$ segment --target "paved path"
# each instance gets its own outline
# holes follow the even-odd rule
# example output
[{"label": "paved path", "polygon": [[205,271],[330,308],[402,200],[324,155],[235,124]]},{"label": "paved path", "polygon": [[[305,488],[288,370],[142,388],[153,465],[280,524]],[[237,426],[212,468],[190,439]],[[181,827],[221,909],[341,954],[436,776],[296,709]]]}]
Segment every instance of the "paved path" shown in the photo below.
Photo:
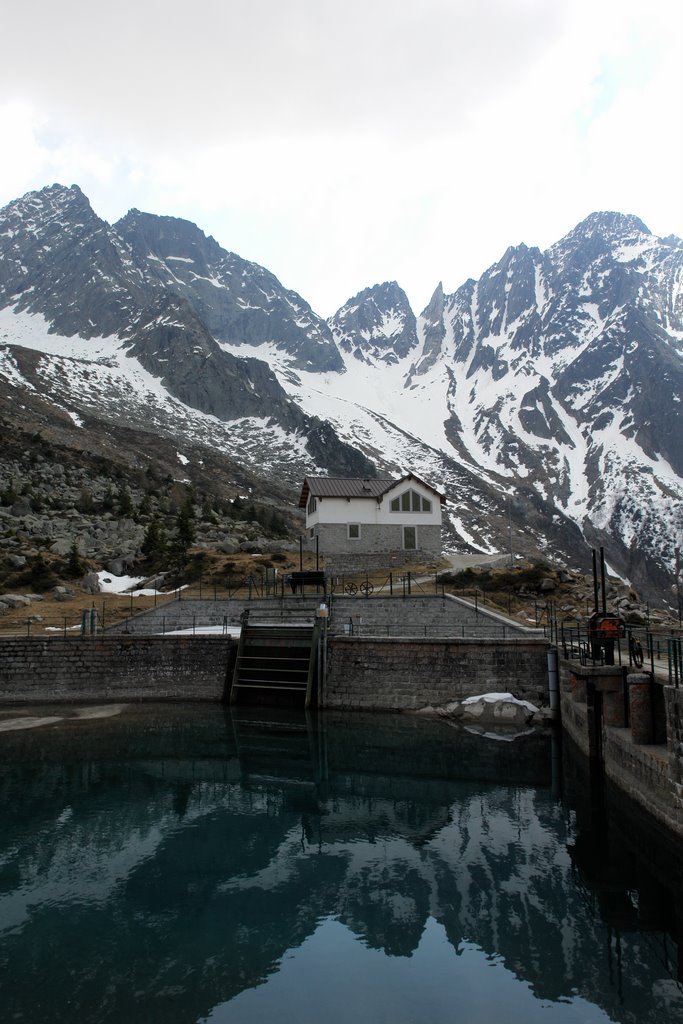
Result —
[{"label": "paved path", "polygon": [[470,553],[444,552],[444,559],[448,561],[454,570],[459,571],[471,567],[488,565],[499,563],[501,566],[507,563],[510,557],[503,552],[499,552],[491,554],[479,553]]}]

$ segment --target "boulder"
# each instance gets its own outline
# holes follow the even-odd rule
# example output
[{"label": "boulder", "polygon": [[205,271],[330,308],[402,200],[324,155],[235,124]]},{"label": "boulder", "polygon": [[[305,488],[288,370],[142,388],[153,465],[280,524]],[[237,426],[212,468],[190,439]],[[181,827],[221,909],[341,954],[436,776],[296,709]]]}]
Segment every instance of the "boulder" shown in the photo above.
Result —
[{"label": "boulder", "polygon": [[218,543],[217,550],[222,553],[229,554],[233,554],[240,550],[240,544],[235,540],[227,538]]},{"label": "boulder", "polygon": [[101,588],[97,573],[91,572],[85,575],[81,581],[81,590],[90,595],[100,594]]},{"label": "boulder", "polygon": [[16,608],[27,607],[31,605],[31,600],[27,595],[5,594],[1,597],[2,602],[9,608]]},{"label": "boulder", "polygon": [[132,556],[121,555],[108,561],[105,567],[108,572],[115,576],[122,576],[127,574],[128,570],[132,565],[135,559]]},{"label": "boulder", "polygon": [[55,554],[62,556],[68,555],[70,552],[72,547],[73,541],[65,537],[61,537],[54,541],[50,547],[50,551]]},{"label": "boulder", "polygon": [[22,517],[31,514],[31,505],[29,501],[25,499],[18,499],[10,508],[10,512],[13,517]]}]

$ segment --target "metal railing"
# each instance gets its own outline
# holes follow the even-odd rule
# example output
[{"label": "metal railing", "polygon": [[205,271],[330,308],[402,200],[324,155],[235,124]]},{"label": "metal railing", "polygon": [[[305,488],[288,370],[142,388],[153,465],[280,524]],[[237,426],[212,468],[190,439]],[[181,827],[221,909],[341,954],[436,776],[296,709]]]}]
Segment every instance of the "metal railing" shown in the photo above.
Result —
[{"label": "metal railing", "polygon": [[611,664],[636,669],[642,668],[654,675],[660,669],[668,674],[669,684],[678,687],[683,685],[683,640],[680,635],[626,626],[625,636],[611,640],[597,637],[589,631],[587,624],[572,620],[558,623],[554,639],[562,657],[566,659],[577,659],[584,665],[602,665]]}]

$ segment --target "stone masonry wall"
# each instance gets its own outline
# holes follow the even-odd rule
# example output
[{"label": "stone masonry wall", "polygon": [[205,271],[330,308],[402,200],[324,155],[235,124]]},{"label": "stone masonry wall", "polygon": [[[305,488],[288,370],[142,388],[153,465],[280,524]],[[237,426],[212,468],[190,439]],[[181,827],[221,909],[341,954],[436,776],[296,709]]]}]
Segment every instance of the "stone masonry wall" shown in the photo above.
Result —
[{"label": "stone masonry wall", "polygon": [[333,598],[331,626],[335,632],[352,632],[356,635],[367,635],[374,630],[386,635],[409,636],[433,636],[437,635],[457,637],[485,635],[490,636],[538,636],[542,633],[529,630],[491,611],[481,608],[475,609],[471,604],[450,595],[412,595],[408,597],[340,597],[335,594]]},{"label": "stone masonry wall", "polygon": [[[360,524],[361,536],[356,540],[349,539],[347,524],[325,523],[314,526],[314,537],[307,537],[307,547],[314,550],[316,535],[319,539],[319,551],[323,558],[327,555],[350,554],[354,557],[356,566],[363,566],[365,554],[402,552],[403,548],[403,524]],[[431,553],[429,557],[438,557],[441,552],[441,525],[420,524],[416,527],[418,548],[424,553]],[[417,551],[413,550],[409,552],[414,559]]]},{"label": "stone masonry wall", "polygon": [[[481,635],[494,636],[521,636],[538,635],[537,631],[529,630],[481,606],[476,610],[471,604],[451,595],[412,595],[408,597],[354,597],[340,596],[334,593],[331,607],[331,629],[335,632],[351,632],[366,635],[373,630],[379,630],[380,634],[404,636],[436,635],[453,636]],[[190,629],[195,626],[239,626],[241,613],[248,608],[255,620],[290,621],[298,617],[312,619],[319,601],[311,587],[304,597],[287,594],[284,598],[254,599],[250,602],[244,597],[214,600],[210,598],[170,601],[149,609],[121,622],[115,627],[117,632],[163,634],[178,629]]]},{"label": "stone masonry wall", "polygon": [[547,641],[540,639],[512,639],[504,641],[403,639],[331,637],[328,643],[328,673],[322,700],[324,706],[342,709],[389,710],[416,710],[430,706],[442,706],[465,697],[493,691],[511,692],[538,705],[548,703]]},{"label": "stone masonry wall", "polygon": [[110,636],[81,639],[0,638],[0,703],[68,701],[200,700],[219,702],[223,697],[227,674],[232,671],[237,642],[223,637],[137,637]]},{"label": "stone masonry wall", "polygon": [[[643,735],[640,721],[634,721],[635,728],[611,725],[603,718],[601,734],[602,752],[602,769],[607,777],[632,799],[642,806],[673,832],[683,836],[683,691],[665,686],[667,745],[638,741]],[[587,702],[587,686],[590,681],[602,692],[606,669],[583,667],[575,662],[560,661],[561,720],[563,728],[588,757],[592,753],[589,738],[589,708]],[[635,675],[636,686],[642,676]],[[603,712],[607,708],[603,694]],[[631,713],[636,710],[631,699]]]},{"label": "stone masonry wall", "polygon": [[676,801],[683,809],[683,689],[666,686],[664,692],[666,707],[667,735],[667,742],[671,765],[671,781]]}]

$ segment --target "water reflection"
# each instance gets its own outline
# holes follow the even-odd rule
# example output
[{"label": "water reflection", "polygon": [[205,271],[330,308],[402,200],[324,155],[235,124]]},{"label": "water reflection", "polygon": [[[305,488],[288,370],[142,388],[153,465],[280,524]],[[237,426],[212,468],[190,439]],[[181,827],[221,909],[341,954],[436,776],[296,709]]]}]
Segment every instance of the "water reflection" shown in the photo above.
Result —
[{"label": "water reflection", "polygon": [[162,709],[131,708],[117,719],[66,721],[37,732],[4,734],[0,790],[0,1009],[5,1020],[110,1022],[298,1020],[357,1021],[468,1020],[683,1021],[676,938],[681,924],[680,852],[648,837],[642,856],[637,822],[588,799],[580,763],[564,756],[569,802],[554,795],[552,737],[537,732],[508,743],[470,734],[443,721],[404,716],[326,716],[316,719],[235,715],[211,707],[171,707]]}]

